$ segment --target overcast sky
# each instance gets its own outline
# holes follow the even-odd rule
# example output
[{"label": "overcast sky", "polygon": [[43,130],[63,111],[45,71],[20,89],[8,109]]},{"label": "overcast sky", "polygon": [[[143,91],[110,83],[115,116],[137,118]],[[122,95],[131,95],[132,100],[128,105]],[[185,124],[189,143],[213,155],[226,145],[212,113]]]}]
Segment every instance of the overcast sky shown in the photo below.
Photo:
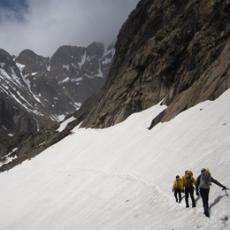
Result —
[{"label": "overcast sky", "polygon": [[127,18],[129,14],[136,6],[139,0],[0,0],[0,47],[6,50],[12,54],[17,54],[24,49],[28,48],[33,50],[40,55],[51,56],[60,45],[72,45],[85,46],[94,41],[100,41],[108,43],[115,41],[118,32],[122,24]]}]

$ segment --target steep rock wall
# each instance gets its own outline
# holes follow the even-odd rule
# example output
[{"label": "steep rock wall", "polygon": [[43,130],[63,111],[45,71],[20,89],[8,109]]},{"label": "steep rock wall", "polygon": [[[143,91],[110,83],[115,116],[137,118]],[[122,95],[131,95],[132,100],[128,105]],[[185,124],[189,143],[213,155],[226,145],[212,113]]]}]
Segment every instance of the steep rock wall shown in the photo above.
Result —
[{"label": "steep rock wall", "polygon": [[230,27],[230,2],[226,0],[179,0],[175,1],[169,0],[142,0],[126,21],[120,31],[116,45],[116,52],[109,76],[105,86],[98,96],[98,100],[84,120],[83,126],[90,127],[105,127],[113,125],[121,121],[134,112],[142,110],[161,101],[169,106],[157,119],[153,121],[152,126],[161,121],[169,120],[182,111],[204,100],[213,100],[230,87],[230,73],[229,69],[230,61],[229,43]]}]

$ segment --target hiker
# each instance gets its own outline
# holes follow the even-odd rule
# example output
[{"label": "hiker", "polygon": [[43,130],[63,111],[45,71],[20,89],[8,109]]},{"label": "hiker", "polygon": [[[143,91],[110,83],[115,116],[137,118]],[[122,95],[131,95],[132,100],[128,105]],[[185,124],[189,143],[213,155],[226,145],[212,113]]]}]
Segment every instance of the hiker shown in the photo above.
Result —
[{"label": "hiker", "polygon": [[209,194],[211,182],[212,182],[217,185],[221,187],[222,187],[223,190],[226,190],[227,188],[219,182],[213,178],[212,178],[210,173],[208,169],[203,168],[201,171],[201,174],[198,176],[196,186],[196,194],[201,196],[203,204],[204,212],[205,216],[209,217],[210,216],[209,209],[209,203],[208,205],[209,198]]},{"label": "hiker", "polygon": [[194,179],[192,171],[188,170],[187,171],[186,169],[185,174],[183,177],[183,184],[185,192],[185,196],[186,208],[189,208],[189,194],[190,196],[190,197],[192,201],[192,207],[196,207],[196,205],[194,197],[194,191],[195,179]]},{"label": "hiker", "polygon": [[175,181],[174,179],[172,191],[174,192],[174,195],[177,203],[178,202],[180,203],[182,199],[181,193],[183,192],[183,183],[182,178],[178,175],[177,174]]}]

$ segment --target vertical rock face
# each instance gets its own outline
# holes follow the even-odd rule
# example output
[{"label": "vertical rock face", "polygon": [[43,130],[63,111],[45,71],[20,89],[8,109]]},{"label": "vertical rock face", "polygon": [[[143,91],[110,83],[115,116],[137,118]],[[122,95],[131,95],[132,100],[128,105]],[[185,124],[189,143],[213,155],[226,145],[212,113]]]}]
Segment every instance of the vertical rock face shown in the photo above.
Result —
[{"label": "vertical rock face", "polygon": [[49,59],[38,55],[31,50],[23,50],[16,59],[16,63],[20,63],[25,65],[23,69],[22,70],[23,75],[35,75],[35,73],[44,71],[45,73]]},{"label": "vertical rock face", "polygon": [[157,122],[168,120],[184,110],[204,100],[213,100],[230,87],[230,72],[229,68],[230,62],[230,35],[230,4],[228,0],[180,0],[176,1],[168,0],[164,1],[156,0],[142,0],[126,21],[120,31],[116,45],[116,52],[105,87],[98,96],[99,103],[96,104],[84,120],[83,126],[100,127],[107,127],[123,120],[129,115],[134,112],[139,111],[155,104],[162,100],[168,107],[161,116],[157,118]]}]

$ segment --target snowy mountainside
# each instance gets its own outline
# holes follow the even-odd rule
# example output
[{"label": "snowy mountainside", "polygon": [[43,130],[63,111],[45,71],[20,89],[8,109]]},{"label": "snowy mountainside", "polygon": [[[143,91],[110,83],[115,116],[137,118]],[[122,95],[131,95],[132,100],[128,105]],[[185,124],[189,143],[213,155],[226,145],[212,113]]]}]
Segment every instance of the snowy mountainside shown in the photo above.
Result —
[{"label": "snowy mountainside", "polygon": [[19,68],[9,53],[1,49],[0,52],[0,135],[1,139],[0,144],[0,158],[4,155],[9,153],[18,146],[19,143],[25,141],[25,139],[41,130],[45,127],[49,129],[55,124],[49,117],[45,109],[38,98],[29,90],[28,85],[26,81],[23,77]]},{"label": "snowy mountainside", "polygon": [[[23,160],[26,154],[36,148],[40,149],[40,145],[43,141],[43,139],[47,139],[47,143],[57,138],[55,132],[57,122],[64,120],[64,118],[79,109],[84,100],[98,91],[104,83],[114,54],[114,50],[113,46],[105,47],[103,44],[94,42],[87,47],[65,46],[60,47],[51,58],[43,57],[30,50],[25,50],[20,53],[18,57],[13,57],[4,50],[0,49],[0,135],[1,139],[0,144],[0,160],[7,161],[4,156],[9,156],[15,158],[15,153],[18,159],[20,154]],[[22,145],[26,146],[24,150],[20,152]]]},{"label": "snowy mountainside", "polygon": [[141,229],[178,229],[199,229],[206,230],[229,229],[230,207],[229,197],[216,185],[212,185],[210,193],[211,216],[209,220],[204,216],[201,200],[197,200],[197,207],[186,209],[184,199],[180,205],[175,202],[171,189],[173,178],[178,174],[183,174],[186,169],[191,169],[197,177],[202,167],[209,168],[213,176],[226,186],[230,187],[229,169],[230,165],[229,149],[230,145],[230,118],[229,114],[230,104],[230,91],[228,90],[214,101],[205,101],[183,112],[168,122],[160,123],[151,130],[147,129],[152,119],[165,109],[165,106],[156,105],[144,111],[133,114],[123,122],[109,128],[101,129],[91,129],[77,128],[73,129],[73,133],[35,158],[20,165],[8,172],[0,174],[0,183],[4,185],[0,191],[0,203],[1,229],[5,230],[76,229],[108,229],[112,230]]},{"label": "snowy mountainside", "polygon": [[113,46],[106,47],[101,43],[94,42],[87,47],[67,46],[62,46],[53,54],[51,58],[45,58],[40,56],[29,50],[22,51],[16,59],[16,62],[24,65],[23,75],[30,86],[30,88],[34,95],[42,101],[42,103],[55,119],[59,121],[64,119],[64,117],[78,110],[83,102],[90,96],[96,93],[102,86],[105,82],[112,59],[114,54],[114,50]]},{"label": "snowy mountainside", "polygon": [[1,92],[12,97],[22,106],[27,110],[34,113],[38,113],[39,114],[38,108],[36,108],[36,107],[40,101],[29,91],[28,92],[27,84],[25,80],[22,76],[18,67],[11,57],[6,51],[2,50],[1,51],[0,73],[1,84],[0,87]]}]

